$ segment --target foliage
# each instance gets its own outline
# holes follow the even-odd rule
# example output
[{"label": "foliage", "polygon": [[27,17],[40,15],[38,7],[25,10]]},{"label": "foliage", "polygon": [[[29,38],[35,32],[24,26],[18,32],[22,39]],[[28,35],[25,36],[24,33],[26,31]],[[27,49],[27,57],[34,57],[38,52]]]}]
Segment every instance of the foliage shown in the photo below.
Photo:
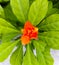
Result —
[{"label": "foliage", "polygon": [[[0,62],[3,62],[9,55],[12,51],[14,47],[18,47],[17,48],[12,54],[10,58],[10,64],[13,65],[23,65],[21,64],[26,65],[53,65],[54,61],[50,53],[50,49],[52,48],[53,49],[59,49],[59,0],[54,1],[56,0],[0,0]],[[26,23],[26,21],[30,21],[31,22],[33,26],[35,26],[39,29],[38,34],[38,39],[36,40],[31,40],[30,43],[24,46],[23,46],[20,40],[21,40],[21,36],[22,36],[21,30],[23,27],[24,23]],[[26,47],[24,48],[26,49],[24,53],[23,51],[23,47]],[[36,52],[36,56],[33,51],[35,50]]]}]

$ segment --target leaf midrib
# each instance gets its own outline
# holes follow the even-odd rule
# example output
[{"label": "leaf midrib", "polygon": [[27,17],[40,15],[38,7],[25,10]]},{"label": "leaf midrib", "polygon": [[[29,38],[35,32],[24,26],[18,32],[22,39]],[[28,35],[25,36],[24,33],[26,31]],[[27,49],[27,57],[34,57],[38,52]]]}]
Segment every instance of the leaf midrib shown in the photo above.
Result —
[{"label": "leaf midrib", "polygon": [[25,20],[25,16],[23,11],[21,7],[20,6],[21,6],[21,2],[20,4],[19,0],[17,0],[18,3],[20,8],[19,10],[21,9],[21,13],[23,18],[23,20]]}]

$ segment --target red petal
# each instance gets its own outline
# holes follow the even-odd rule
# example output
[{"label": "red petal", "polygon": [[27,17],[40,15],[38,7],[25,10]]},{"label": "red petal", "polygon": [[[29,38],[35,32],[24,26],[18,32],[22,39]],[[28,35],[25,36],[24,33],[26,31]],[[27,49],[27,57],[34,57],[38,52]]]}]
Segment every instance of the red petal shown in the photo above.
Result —
[{"label": "red petal", "polygon": [[33,29],[33,25],[28,21],[27,21],[24,26],[24,29],[27,29],[25,30],[29,29]]},{"label": "red petal", "polygon": [[38,37],[38,33],[36,32],[34,33],[32,33],[30,37],[32,38],[30,39],[37,39]]}]

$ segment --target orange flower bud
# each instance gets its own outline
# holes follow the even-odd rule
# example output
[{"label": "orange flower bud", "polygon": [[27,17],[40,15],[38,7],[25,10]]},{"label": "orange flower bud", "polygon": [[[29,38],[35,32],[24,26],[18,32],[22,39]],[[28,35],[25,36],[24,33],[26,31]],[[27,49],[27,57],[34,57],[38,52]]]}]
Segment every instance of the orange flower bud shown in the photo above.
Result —
[{"label": "orange flower bud", "polygon": [[25,45],[29,43],[31,39],[37,39],[38,37],[38,28],[34,26],[28,21],[27,21],[24,26],[24,29],[22,29],[23,36],[22,34],[21,41],[24,46]]}]

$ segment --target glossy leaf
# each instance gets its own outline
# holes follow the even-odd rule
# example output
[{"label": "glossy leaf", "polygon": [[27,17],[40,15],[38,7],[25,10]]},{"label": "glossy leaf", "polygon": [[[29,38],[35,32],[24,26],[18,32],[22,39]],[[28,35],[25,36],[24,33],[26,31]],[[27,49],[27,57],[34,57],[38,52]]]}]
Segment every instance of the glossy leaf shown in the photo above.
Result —
[{"label": "glossy leaf", "polygon": [[0,62],[4,61],[9,55],[15,46],[19,41],[20,40],[13,42],[8,42],[0,44]]},{"label": "glossy leaf", "polygon": [[19,21],[23,23],[27,21],[27,18],[29,6],[29,0],[10,0],[11,4],[11,5],[13,12],[19,20]]},{"label": "glossy leaf", "polygon": [[50,31],[42,33],[39,34],[39,38],[51,48],[55,49],[59,49],[59,31]]},{"label": "glossy leaf", "polygon": [[28,18],[30,22],[34,25],[36,25],[40,23],[41,20],[42,22],[42,20],[45,16],[47,12],[48,8],[48,1],[46,0],[35,0],[32,4],[29,11]]},{"label": "glossy leaf", "polygon": [[12,55],[10,59],[10,61],[11,65],[22,65],[23,56],[23,52],[22,45],[20,45]]},{"label": "glossy leaf", "polygon": [[59,31],[59,14],[54,14],[52,15],[47,18],[39,25],[39,29],[41,30],[48,31]]},{"label": "glossy leaf", "polygon": [[24,57],[23,64],[26,65],[39,65],[38,61],[37,60],[32,51],[33,50],[31,50],[29,45],[27,45],[27,48],[26,53]]}]

